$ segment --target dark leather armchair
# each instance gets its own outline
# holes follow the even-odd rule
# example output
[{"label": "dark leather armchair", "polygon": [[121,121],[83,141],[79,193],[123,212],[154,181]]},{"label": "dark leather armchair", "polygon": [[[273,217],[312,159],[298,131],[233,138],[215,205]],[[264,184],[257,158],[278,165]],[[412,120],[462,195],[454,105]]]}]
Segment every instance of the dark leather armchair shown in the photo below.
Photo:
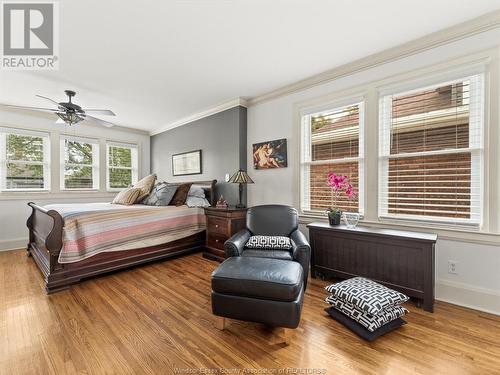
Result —
[{"label": "dark leather armchair", "polygon": [[[246,224],[247,228],[240,231],[224,243],[225,252],[227,257],[233,257],[237,256],[250,257],[270,258],[296,261],[302,265],[304,277],[304,286],[306,286],[308,277],[311,251],[310,246],[305,236],[298,229],[298,216],[297,212],[294,208],[283,205],[263,205],[253,207],[248,209],[246,219]],[[245,248],[245,244],[252,235],[268,235],[285,236],[290,237],[293,248],[290,251],[286,250],[260,249],[258,250]]]}]

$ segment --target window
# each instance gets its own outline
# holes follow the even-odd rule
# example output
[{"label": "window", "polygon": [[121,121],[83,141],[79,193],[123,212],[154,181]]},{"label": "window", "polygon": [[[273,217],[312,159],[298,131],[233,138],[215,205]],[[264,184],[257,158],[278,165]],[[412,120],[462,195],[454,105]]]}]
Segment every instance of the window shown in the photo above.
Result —
[{"label": "window", "polygon": [[61,190],[76,189],[82,189],[95,190],[99,189],[99,146],[97,140],[71,137],[61,138]]},{"label": "window", "polygon": [[379,194],[379,217],[441,221],[447,223],[480,225],[482,216],[482,202],[481,198],[483,186],[483,124],[484,76],[481,74],[410,91],[384,95],[380,97]]},{"label": "window", "polygon": [[137,146],[124,144],[112,143],[107,143],[107,189],[109,190],[126,188],[131,184],[137,183],[138,178],[138,151]]},{"label": "window", "polygon": [[0,182],[1,190],[13,191],[18,190],[50,190],[50,143],[48,134],[18,129],[0,128]]},{"label": "window", "polygon": [[[364,186],[363,181],[363,152],[364,102],[360,101],[351,101],[348,105],[334,106],[324,110],[308,113],[303,111],[302,115],[301,176],[301,210],[305,213],[322,213],[327,209],[335,206],[345,211],[363,213]],[[355,198],[350,200],[344,195],[340,195],[336,202],[330,187],[327,186],[327,174],[331,171],[338,175],[346,175],[357,193]]]}]

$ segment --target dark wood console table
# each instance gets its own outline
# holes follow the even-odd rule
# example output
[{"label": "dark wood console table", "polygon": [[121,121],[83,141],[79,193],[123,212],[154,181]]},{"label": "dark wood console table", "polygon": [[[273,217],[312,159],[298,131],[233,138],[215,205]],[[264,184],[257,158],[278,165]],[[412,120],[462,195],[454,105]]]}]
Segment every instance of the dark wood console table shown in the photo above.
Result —
[{"label": "dark wood console table", "polygon": [[308,225],[312,250],[311,259],[311,274],[313,278],[319,276],[323,277],[327,276],[343,279],[359,276],[369,278],[388,287],[399,291],[417,299],[418,304],[422,303],[424,310],[432,312],[434,303],[435,253],[436,234],[410,232],[406,231],[361,227],[350,229],[345,226],[331,226],[327,223],[317,222]]}]

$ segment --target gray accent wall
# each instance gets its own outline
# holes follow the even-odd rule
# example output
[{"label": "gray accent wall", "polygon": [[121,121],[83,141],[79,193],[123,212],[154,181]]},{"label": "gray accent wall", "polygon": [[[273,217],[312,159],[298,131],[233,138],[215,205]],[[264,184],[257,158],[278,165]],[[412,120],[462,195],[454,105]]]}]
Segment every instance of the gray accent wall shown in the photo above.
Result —
[{"label": "gray accent wall", "polygon": [[[157,174],[159,181],[176,182],[183,182],[216,179],[218,182],[216,188],[216,194],[217,200],[221,193],[229,204],[234,205],[238,202],[238,185],[225,183],[226,172],[231,175],[239,169],[246,169],[247,163],[246,143],[247,139],[247,111],[245,107],[238,106],[169,130],[151,137],[151,172]],[[202,149],[202,174],[176,177],[172,176],[172,154]],[[243,195],[243,202],[246,203],[246,188]]]}]

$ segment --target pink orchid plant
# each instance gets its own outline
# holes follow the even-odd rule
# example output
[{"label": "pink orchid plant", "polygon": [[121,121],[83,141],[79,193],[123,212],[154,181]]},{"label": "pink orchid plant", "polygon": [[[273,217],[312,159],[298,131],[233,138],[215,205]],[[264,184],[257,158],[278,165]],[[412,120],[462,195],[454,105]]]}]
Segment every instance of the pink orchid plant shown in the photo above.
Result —
[{"label": "pink orchid plant", "polygon": [[345,195],[350,200],[355,199],[356,195],[353,187],[349,181],[348,177],[344,175],[338,175],[333,172],[329,172],[327,176],[327,185],[331,188],[334,195],[334,199],[335,207],[331,208],[326,212],[329,214],[340,214],[341,210],[337,207],[337,202],[338,198],[341,193]]}]

